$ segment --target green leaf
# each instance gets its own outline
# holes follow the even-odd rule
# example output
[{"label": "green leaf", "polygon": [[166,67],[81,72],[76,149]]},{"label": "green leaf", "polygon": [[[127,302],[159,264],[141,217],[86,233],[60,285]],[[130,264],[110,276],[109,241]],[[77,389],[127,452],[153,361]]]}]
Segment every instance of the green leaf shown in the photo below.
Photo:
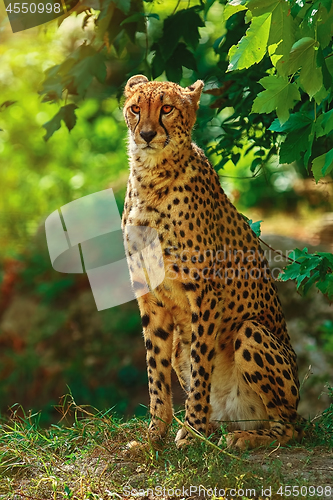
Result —
[{"label": "green leaf", "polygon": [[[329,259],[322,257],[320,261],[320,263],[318,267],[319,272],[320,280],[325,280],[326,276],[328,272],[331,272]],[[332,257],[333,257],[333,256],[331,253]]]},{"label": "green leaf", "polygon": [[152,49],[156,51],[152,62],[152,75],[155,79],[165,71],[167,77],[169,81],[179,82],[182,77],[182,67],[184,66],[188,68],[196,71],[197,67],[195,58],[192,52],[188,50],[188,49],[184,43],[178,43],[173,53],[170,58],[165,61],[161,54],[161,48],[158,43],[153,45]]},{"label": "green leaf", "polygon": [[258,94],[253,103],[251,112],[262,113],[269,113],[276,110],[279,120],[281,124],[287,121],[289,117],[289,109],[293,108],[296,101],[300,100],[300,95],[296,84],[289,82],[288,78],[271,75],[263,78],[258,82],[263,85],[266,90]]},{"label": "green leaf", "polygon": [[285,268],[281,272],[278,277],[279,282],[280,281],[286,281],[292,279],[296,279],[299,275],[300,270],[300,266],[297,262],[293,262]]},{"label": "green leaf", "polygon": [[82,59],[72,66],[67,75],[73,78],[73,82],[76,88],[79,95],[83,95],[91,83],[95,76],[101,83],[104,83],[106,76],[106,72],[105,57],[102,53],[98,53],[94,51],[92,55],[84,55]]},{"label": "green leaf", "polygon": [[314,159],[312,165],[312,170],[316,183],[323,177],[327,174],[331,172],[333,169],[333,150],[332,148],[329,152],[322,155]]},{"label": "green leaf", "polygon": [[313,284],[317,282],[319,278],[319,272],[317,271],[312,274],[312,275],[306,282],[303,286],[303,291],[304,295],[306,295]]},{"label": "green leaf", "polygon": [[281,125],[280,121],[277,119],[274,120],[268,130],[279,132],[289,132],[301,129],[313,123],[313,118],[301,112],[297,112],[290,115],[289,119],[285,123]]},{"label": "green leaf", "polygon": [[312,170],[316,183],[323,177],[322,173],[322,169],[325,163],[325,160],[326,154],[324,154],[314,159],[312,163]]},{"label": "green leaf", "polygon": [[304,276],[305,277],[310,277],[311,273],[312,269],[313,270],[319,265],[320,261],[320,257],[316,255],[312,254],[312,256],[310,253],[310,256],[304,260],[301,264],[300,269],[300,274]]},{"label": "green leaf", "polygon": [[308,146],[305,152],[304,157],[304,162],[305,168],[309,169],[308,168],[308,165],[310,157],[312,153],[312,148],[315,136],[316,124],[314,121],[311,126],[310,132],[308,138]]},{"label": "green leaf", "polygon": [[317,1],[307,2],[311,4],[308,9],[304,16],[303,24],[306,23],[310,26],[316,25],[316,30],[318,27],[318,25],[323,17],[326,18],[328,13],[331,8],[332,0],[315,0]]},{"label": "green leaf", "polygon": [[[50,68],[45,72],[46,76],[44,81],[42,85],[42,90],[38,92],[44,96],[42,102],[55,102],[62,98],[62,93],[65,85],[62,80],[61,69],[62,65],[57,65]],[[74,65],[75,60],[71,59]]]},{"label": "green leaf", "polygon": [[255,171],[260,164],[261,166],[263,162],[262,158],[255,158],[252,162],[250,167],[250,171],[252,172],[256,172]]},{"label": "green leaf", "polygon": [[327,66],[325,57],[324,56],[323,51],[321,47],[317,50],[317,66],[321,68],[323,77],[323,82],[325,89],[330,90],[330,88],[332,84],[332,76],[329,71]]},{"label": "green leaf", "polygon": [[238,44],[231,47],[228,55],[230,62],[228,67],[228,71],[244,69],[248,68],[254,64],[260,62],[266,53],[267,45],[271,22],[271,12],[258,17],[254,17],[249,28],[248,29],[245,36],[240,40]]},{"label": "green leaf", "polygon": [[115,4],[111,2],[110,4],[105,4],[101,9],[100,15],[98,17],[96,24],[96,33],[98,40],[103,40],[104,35],[109,26],[114,13],[116,9],[115,8]]},{"label": "green leaf", "polygon": [[160,47],[158,43],[157,43],[152,46],[152,51],[155,51],[154,57],[153,57],[151,65],[152,69],[152,73],[153,79],[155,79],[162,74],[165,68],[165,62],[162,56]]},{"label": "green leaf", "polygon": [[161,54],[166,61],[173,54],[179,40],[183,38],[186,44],[188,44],[194,51],[199,43],[200,35],[198,29],[200,27],[205,27],[204,23],[197,11],[196,7],[181,10],[165,19],[163,27],[163,34],[161,38],[158,42],[161,48]]},{"label": "green leaf", "polygon": [[303,250],[301,250],[297,248],[294,250],[295,256],[295,260],[301,261],[302,260],[305,258],[307,258],[309,254],[308,252],[308,248],[306,247],[304,247]]},{"label": "green leaf", "polygon": [[197,67],[195,58],[192,52],[190,52],[184,43],[179,43],[171,57],[166,61],[165,66],[166,75],[169,81],[179,82],[182,77],[182,67],[184,66],[188,68],[196,71]]},{"label": "green leaf", "polygon": [[129,23],[138,21],[142,19],[143,18],[154,18],[158,20],[160,19],[158,14],[153,13],[149,14],[147,14],[143,12],[139,12],[134,14],[133,15],[128,17],[123,21],[120,24],[120,26],[122,26]]},{"label": "green leaf", "polygon": [[319,92],[323,85],[323,78],[322,69],[319,67],[317,67],[317,53],[314,46],[310,51],[305,59],[300,73],[299,82],[302,87],[308,94],[311,98],[317,93]]},{"label": "green leaf", "polygon": [[286,139],[282,144],[280,148],[280,163],[292,163],[293,161],[300,160],[302,152],[306,151],[309,145],[308,139],[311,131],[311,125],[309,125],[295,132],[291,132],[287,135]]},{"label": "green leaf", "polygon": [[287,1],[281,0],[249,0],[248,7],[251,11],[253,16],[259,16],[269,12],[272,14],[271,25],[268,41],[269,53],[273,64],[275,67],[281,58],[287,59],[291,48],[295,40],[295,33],[297,25],[290,13],[290,7]]},{"label": "green leaf", "polygon": [[303,64],[306,59],[307,55],[313,50],[314,46],[318,46],[318,44],[313,38],[309,37],[304,37],[293,44],[290,54],[289,60],[286,66],[287,74],[292,74],[296,72]]},{"label": "green leaf", "polygon": [[122,57],[121,56],[129,40],[128,36],[125,30],[121,30],[121,31],[113,41],[113,47],[118,57]]},{"label": "green leaf", "polygon": [[306,4],[306,0],[292,0],[290,1],[291,7],[291,14],[294,18],[298,15],[302,8],[304,8],[305,4]]},{"label": "green leaf", "polygon": [[313,94],[315,95],[313,96],[317,104],[319,105],[327,98],[329,94],[329,90],[325,90],[327,89],[322,85],[317,93]]},{"label": "green leaf", "polygon": [[204,8],[204,19],[206,22],[207,18],[207,17],[209,10],[213,4],[214,4],[216,0],[206,0]]},{"label": "green leaf", "polygon": [[322,258],[316,254],[308,254],[307,248],[305,248],[301,252],[299,249],[295,249],[295,257],[297,261],[284,268],[283,272],[279,275],[278,279],[282,281],[286,281],[290,279],[296,279],[297,289],[301,288],[306,293],[312,284],[317,281],[320,276],[318,269],[322,262]]},{"label": "green leaf", "polygon": [[75,110],[78,108],[75,104],[69,104],[60,108],[57,114],[48,122],[43,125],[46,130],[46,135],[43,137],[46,142],[54,133],[57,130],[61,127],[61,121],[64,121],[69,131],[75,126],[76,120]]},{"label": "green leaf", "polygon": [[275,67],[279,62],[278,70],[284,62],[288,59],[291,48],[295,41],[295,35],[297,24],[291,15],[290,15],[288,3],[283,0],[280,0],[272,12],[272,18],[270,32],[268,42],[269,50],[269,54],[273,64]]},{"label": "green leaf", "polygon": [[[317,137],[322,137],[323,135],[327,135],[331,133],[333,129],[333,110],[331,110],[326,113],[321,114],[318,118],[317,121]],[[318,123],[319,120],[319,125]]]},{"label": "green leaf", "polygon": [[323,258],[327,260],[328,260],[329,264],[328,264],[332,269],[333,271],[333,255],[332,253],[324,252],[318,252],[318,255]]},{"label": "green leaf", "polygon": [[322,172],[323,176],[324,176],[332,171],[333,167],[333,149],[332,149],[327,153],[325,155],[325,160],[324,165],[322,169]]},{"label": "green leaf", "polygon": [[247,4],[248,9],[250,10],[254,18],[262,15],[266,13],[270,13],[274,11],[280,2],[282,0],[249,0]]},{"label": "green leaf", "polygon": [[301,69],[299,77],[299,81],[303,89],[308,93],[311,98],[319,91],[323,84],[323,76],[321,68],[317,66],[317,52],[319,47],[319,43],[311,37],[303,37],[294,44],[290,52],[289,61],[284,65],[283,70],[288,75],[296,73],[297,70]]},{"label": "green leaf", "polygon": [[223,17],[224,21],[227,21],[230,17],[236,13],[247,9],[248,8],[244,5],[239,3],[235,4],[233,3],[235,2],[229,2],[231,3],[227,3],[223,11]]},{"label": "green leaf", "polygon": [[325,49],[329,44],[332,38],[333,24],[333,11],[329,9],[328,10],[329,14],[325,13],[321,16],[323,22],[319,22],[317,26],[317,39],[319,42],[322,49]]},{"label": "green leaf", "polygon": [[329,299],[333,299],[333,274],[328,274],[325,280],[321,282],[318,282],[316,286],[323,294],[328,296]]},{"label": "green leaf", "polygon": [[117,8],[119,8],[123,13],[127,15],[129,12],[131,4],[131,0],[115,0],[114,2]]},{"label": "green leaf", "polygon": [[261,222],[263,222],[262,220],[255,222],[254,222],[250,219],[247,220],[247,221],[250,226],[252,230],[256,235],[258,237],[260,237],[261,233]]}]

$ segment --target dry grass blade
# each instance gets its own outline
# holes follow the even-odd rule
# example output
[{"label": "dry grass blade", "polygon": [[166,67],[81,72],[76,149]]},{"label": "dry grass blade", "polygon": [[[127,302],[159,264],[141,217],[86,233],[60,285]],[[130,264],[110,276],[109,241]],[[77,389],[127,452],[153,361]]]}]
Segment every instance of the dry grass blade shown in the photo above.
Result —
[{"label": "dry grass blade", "polygon": [[211,447],[228,456],[233,459],[241,461],[242,459],[225,451],[218,446],[208,440],[206,437],[199,433],[197,431],[187,424],[183,423],[174,415],[173,416],[174,418],[178,424],[179,424],[187,430],[190,434],[209,445]]}]

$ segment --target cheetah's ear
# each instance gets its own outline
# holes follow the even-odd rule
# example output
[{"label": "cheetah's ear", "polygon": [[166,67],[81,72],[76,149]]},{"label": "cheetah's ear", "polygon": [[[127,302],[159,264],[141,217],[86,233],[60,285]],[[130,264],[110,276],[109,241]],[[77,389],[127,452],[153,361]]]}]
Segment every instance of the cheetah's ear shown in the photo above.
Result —
[{"label": "cheetah's ear", "polygon": [[124,93],[127,98],[131,96],[135,91],[137,85],[140,85],[149,81],[147,77],[143,75],[135,75],[129,79],[125,87]]},{"label": "cheetah's ear", "polygon": [[197,80],[197,81],[188,87],[184,89],[186,93],[190,96],[193,103],[196,107],[197,108],[198,107],[201,94],[202,90],[204,86],[204,82],[201,80]]}]

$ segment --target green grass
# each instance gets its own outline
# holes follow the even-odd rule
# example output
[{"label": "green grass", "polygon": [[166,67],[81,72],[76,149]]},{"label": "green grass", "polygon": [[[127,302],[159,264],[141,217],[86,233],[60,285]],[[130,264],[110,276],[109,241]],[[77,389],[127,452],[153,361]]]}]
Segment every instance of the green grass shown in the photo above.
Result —
[{"label": "green grass", "polygon": [[[39,424],[39,414],[27,415],[18,406],[10,419],[2,421],[0,428],[0,499],[13,500],[54,500],[63,499],[82,500],[91,499],[130,498],[132,490],[155,490],[151,496],[157,498],[160,491],[153,489],[159,486],[166,489],[166,497],[181,498],[198,497],[199,486],[202,498],[204,489],[215,488],[226,491],[209,498],[240,498],[244,500],[265,498],[261,490],[272,487],[272,498],[287,498],[277,494],[281,486],[289,485],[307,488],[312,485],[332,486],[331,493],[333,497],[332,473],[327,465],[328,476],[321,479],[306,473],[318,453],[332,467],[333,447],[333,405],[325,412],[321,419],[317,419],[310,433],[301,444],[293,444],[284,448],[275,446],[243,453],[231,450],[235,457],[226,456],[216,446],[219,436],[214,435],[207,439],[194,439],[188,447],[178,450],[173,442],[179,425],[174,420],[162,451],[157,451],[149,448],[147,438],[148,419],[144,418],[124,422],[112,416],[112,410],[103,413],[84,407],[78,407],[70,397],[65,399],[62,409],[62,422],[47,429],[42,429]],[[242,489],[245,494],[231,497],[230,488]],[[331,498],[324,494],[298,498]],[[182,490],[183,486],[185,491],[173,492],[177,488]],[[191,485],[198,490],[189,490]]]}]

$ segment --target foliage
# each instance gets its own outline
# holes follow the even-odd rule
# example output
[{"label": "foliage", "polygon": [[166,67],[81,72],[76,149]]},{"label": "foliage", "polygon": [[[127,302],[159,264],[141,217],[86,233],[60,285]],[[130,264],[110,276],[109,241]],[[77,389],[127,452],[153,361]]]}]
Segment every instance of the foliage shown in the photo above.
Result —
[{"label": "foliage", "polygon": [[306,294],[307,292],[313,284],[325,295],[329,298],[333,297],[333,255],[326,252],[317,252],[309,255],[307,247],[302,250],[294,249],[295,261],[286,268],[280,276],[280,281],[286,281],[290,279],[295,279],[296,281],[297,289]]},{"label": "foliage", "polygon": [[245,217],[252,230],[256,235],[258,237],[260,237],[261,233],[261,223],[262,221],[253,222],[252,219],[248,219]]},{"label": "foliage", "polygon": [[[60,60],[72,34],[51,31],[30,36],[17,34],[0,44],[1,75],[0,80],[2,106],[0,110],[0,150],[1,158],[0,181],[1,188],[0,207],[0,243],[2,255],[13,257],[27,248],[42,221],[53,211],[72,200],[115,185],[115,195],[121,213],[128,169],[125,144],[126,128],[116,97],[109,96],[101,102],[96,97],[87,99],[77,108],[74,103],[67,103],[59,112],[57,104],[41,103],[37,93],[43,79],[43,67],[52,65]],[[69,135],[63,124],[50,141],[45,142],[43,138],[45,131],[41,128],[44,122],[60,125],[61,119],[74,124],[74,113],[76,117],[76,124]],[[53,125],[47,126],[50,133]],[[56,112],[57,119],[52,118]]]},{"label": "foliage", "polygon": [[[320,443],[320,456],[330,464],[329,450],[332,444],[331,409],[323,414],[322,421],[317,422],[311,440],[305,439],[302,446],[297,445],[297,455],[303,459],[295,461],[295,449],[280,448],[278,458],[274,453],[275,445],[265,451],[239,452],[236,458],[225,457],[214,444],[220,438],[217,432],[205,440],[194,439],[188,448],[178,450],[173,442],[179,425],[173,422],[163,448],[158,451],[149,448],[147,442],[148,419],[144,418],[123,422],[112,414],[112,410],[101,412],[89,406],[77,405],[70,393],[64,397],[59,409],[63,421],[44,430],[39,425],[40,414],[25,413],[21,407],[15,406],[11,418],[0,423],[0,496],[9,500],[20,496],[38,498],[71,498],[75,500],[108,498],[112,496],[127,497],[124,487],[137,490],[160,487],[168,489],[200,487],[209,492],[210,488],[225,489],[227,493],[232,488],[243,490],[242,499],[249,500],[254,498],[265,499],[261,490],[271,487],[275,493],[282,485],[291,484],[302,487],[313,485],[315,478],[301,472],[299,468],[306,470],[317,450],[316,446]],[[323,484],[329,484],[329,466],[326,474],[322,478]],[[295,463],[296,467],[284,466],[291,461]],[[324,431],[326,443],[319,440]],[[311,498],[322,498],[314,492]]]},{"label": "foliage", "polygon": [[313,432],[313,436],[317,444],[327,445],[331,448],[333,448],[333,389],[330,385],[326,385],[327,393],[329,397],[332,401],[329,407],[319,416],[320,418],[315,420]]},{"label": "foliage", "polygon": [[[331,33],[333,21],[333,6],[330,0],[325,1],[299,2],[279,0],[269,0],[265,2],[254,0],[239,2],[235,0],[229,3],[226,9],[227,15],[238,14],[240,3],[250,24],[245,36],[229,49],[230,64],[227,71],[242,70],[262,61],[267,52],[270,60],[269,75],[258,80],[264,89],[253,101],[252,112],[269,114],[275,110],[278,117],[270,126],[268,130],[286,135],[280,150],[280,163],[289,163],[301,160],[307,168],[311,158],[316,180],[330,172],[333,168],[330,162],[330,156],[323,158],[317,154],[320,150],[328,154],[332,146],[330,119],[331,113],[329,109],[332,97],[332,72],[331,64],[332,46]],[[260,40],[260,52],[253,51],[245,41],[250,38]]]}]

